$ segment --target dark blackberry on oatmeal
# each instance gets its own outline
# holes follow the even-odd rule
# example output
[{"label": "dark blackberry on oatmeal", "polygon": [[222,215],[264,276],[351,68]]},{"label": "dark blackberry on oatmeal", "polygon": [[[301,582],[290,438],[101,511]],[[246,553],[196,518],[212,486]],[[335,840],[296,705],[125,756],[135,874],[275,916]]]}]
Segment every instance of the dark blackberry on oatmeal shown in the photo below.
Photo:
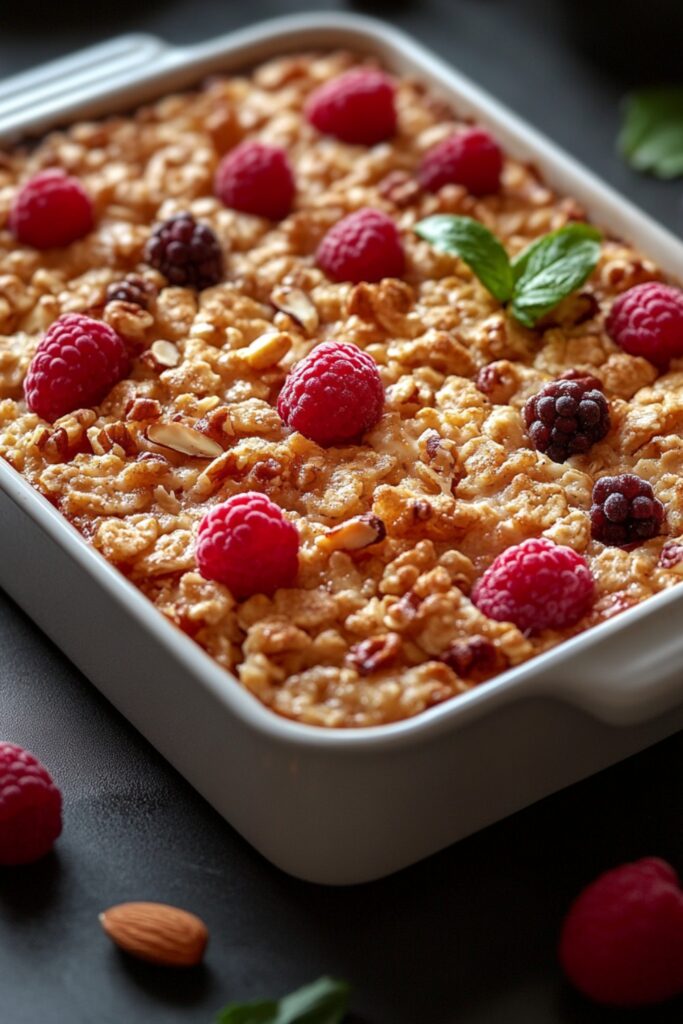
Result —
[{"label": "dark blackberry on oatmeal", "polygon": [[525,404],[523,414],[529,437],[534,448],[558,463],[564,462],[573,455],[583,454],[608,434],[611,425],[609,405],[603,393],[594,386],[595,379],[590,377],[580,378],[569,380],[556,380],[547,384]]}]

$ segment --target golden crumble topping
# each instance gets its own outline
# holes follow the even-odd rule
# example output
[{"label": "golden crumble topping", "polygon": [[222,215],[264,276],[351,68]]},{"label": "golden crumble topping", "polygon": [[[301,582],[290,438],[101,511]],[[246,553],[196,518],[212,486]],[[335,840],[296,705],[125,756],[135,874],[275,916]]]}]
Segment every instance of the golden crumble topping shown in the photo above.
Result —
[{"label": "golden crumble topping", "polygon": [[[218,77],[196,92],[169,97],[134,113],[49,134],[37,147],[0,154],[0,452],[163,612],[264,703],[283,716],[322,726],[367,726],[412,717],[679,581],[683,566],[659,561],[665,540],[683,534],[683,359],[661,376],[647,360],[624,353],[605,334],[605,314],[615,296],[638,283],[662,278],[658,268],[626,244],[607,238],[596,273],[532,332],[511,319],[460,260],[431,248],[410,229],[432,213],[468,214],[487,225],[514,255],[532,240],[584,215],[573,200],[555,195],[531,166],[506,158],[501,193],[478,199],[456,184],[423,193],[412,176],[421,157],[462,122],[415,80],[397,81],[398,135],[370,149],[319,135],[301,113],[310,90],[358,61],[348,53],[277,58],[246,77]],[[285,510],[301,538],[298,587],[237,602],[223,585],[203,579],[195,567],[194,536],[206,509],[245,489],[262,491]],[[502,550],[527,538],[544,536],[584,554],[596,581],[597,603],[575,628],[526,636],[515,625],[486,618],[468,598],[474,583]],[[275,406],[287,372],[319,342],[331,339],[354,342],[376,359],[386,391],[385,413],[361,444],[325,449],[284,427]],[[47,326],[65,312],[81,312],[106,321],[126,340],[134,368],[98,408],[79,410],[50,425],[26,409],[21,386],[34,350]],[[611,405],[612,430],[587,453],[557,464],[530,447],[519,410],[542,385],[571,368],[598,377]],[[18,183],[52,165],[78,176],[96,204],[96,228],[64,249],[41,252],[16,244],[6,225]],[[331,283],[315,263],[314,252],[327,230],[349,212],[368,205],[387,212],[401,230],[406,256],[405,276],[372,284]],[[298,185],[295,210],[279,224],[225,208],[211,190],[221,155],[248,136],[287,147]],[[609,473],[634,473],[650,482],[666,509],[668,534],[629,550],[593,542],[588,513],[594,479]],[[214,228],[224,250],[225,280],[203,291],[171,286],[145,263],[143,251],[153,225],[182,210]],[[147,281],[148,308],[106,296],[107,288],[133,271]]]}]

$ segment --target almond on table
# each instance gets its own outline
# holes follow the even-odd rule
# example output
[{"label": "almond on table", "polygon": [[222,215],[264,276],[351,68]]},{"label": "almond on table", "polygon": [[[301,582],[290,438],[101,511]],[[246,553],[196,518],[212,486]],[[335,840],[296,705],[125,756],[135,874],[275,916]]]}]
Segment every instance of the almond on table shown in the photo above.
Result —
[{"label": "almond on table", "polygon": [[201,962],[208,942],[208,931],[202,920],[190,912],[166,904],[147,902],[130,902],[111,907],[100,915],[100,923],[105,933],[120,949],[140,959],[164,966],[191,967]]}]

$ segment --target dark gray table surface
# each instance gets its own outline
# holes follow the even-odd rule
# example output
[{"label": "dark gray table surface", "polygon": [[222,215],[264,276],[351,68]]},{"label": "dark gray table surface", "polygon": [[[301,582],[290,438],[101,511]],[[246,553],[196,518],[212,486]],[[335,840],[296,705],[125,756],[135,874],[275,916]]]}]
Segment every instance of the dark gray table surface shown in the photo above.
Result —
[{"label": "dark gray table surface", "polygon": [[[65,828],[56,853],[33,868],[0,873],[0,1021],[4,1024],[150,1024],[175,1021],[209,1023],[219,1007],[231,999],[282,993],[323,973],[334,973],[354,983],[353,1009],[369,1024],[587,1024],[638,1020],[681,1023],[682,1001],[636,1015],[592,1007],[567,988],[555,964],[555,943],[561,915],[579,887],[609,865],[648,854],[662,855],[683,870],[683,816],[680,811],[683,740],[679,735],[388,880],[347,890],[323,889],[292,880],[268,865],[235,834],[104,700],[8,598],[0,595],[0,736],[32,748],[49,764],[65,793]],[[683,183],[663,184],[632,175],[613,151],[620,97],[633,84],[680,77],[681,12],[674,3],[651,0],[634,19],[629,3],[480,0],[395,1],[345,5],[391,20],[431,46],[501,98],[679,234],[683,232]],[[179,42],[205,39],[256,19],[308,8],[343,9],[345,4],[209,0],[120,0],[115,4],[0,0],[0,77],[118,33],[140,28]],[[98,932],[97,911],[128,899],[157,899],[185,906],[205,917],[212,934],[206,965],[189,973],[169,972],[128,961]]]}]

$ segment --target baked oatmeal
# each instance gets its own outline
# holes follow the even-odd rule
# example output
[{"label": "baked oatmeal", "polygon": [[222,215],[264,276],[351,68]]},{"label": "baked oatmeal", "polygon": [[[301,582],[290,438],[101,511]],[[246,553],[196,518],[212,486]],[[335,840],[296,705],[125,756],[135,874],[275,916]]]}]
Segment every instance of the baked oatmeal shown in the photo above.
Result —
[{"label": "baked oatmeal", "polygon": [[[400,78],[368,100],[365,136],[354,136],[353,105],[331,127],[329,98],[314,92],[363,62],[350,53],[337,52],[277,58],[246,76],[215,77],[198,91],[170,96],[133,114],[75,126],[0,156],[0,450],[6,459],[170,619],[265,704],[283,716],[323,727],[369,726],[407,718],[469,689],[680,581],[683,566],[683,343],[654,362],[613,339],[606,325],[616,299],[664,276],[648,259],[620,240],[604,237],[591,277],[531,327],[523,326],[455,254],[438,250],[413,229],[435,213],[473,218],[495,234],[511,258],[548,233],[586,219],[575,200],[554,193],[533,167],[507,156],[483,190],[464,171],[459,181],[426,157],[468,126],[415,79]],[[229,530],[230,499],[256,492],[294,546],[294,562],[265,569],[268,593],[218,581],[198,561],[199,522]],[[590,582],[564,624],[491,617],[490,585],[511,569],[504,557],[493,577],[484,575],[499,556],[534,538],[553,543],[522,549],[536,558],[558,547]],[[358,372],[374,397],[349,405],[357,436],[341,437],[335,400],[315,406],[318,427],[302,431],[281,391],[322,343],[362,349]],[[102,345],[116,346],[117,370],[101,399],[63,406],[58,387],[46,392],[46,378],[71,313],[97,321]],[[377,210],[400,249],[387,275],[341,269],[327,237],[348,215]],[[60,169],[90,198],[90,213],[72,188],[68,218],[21,233],[20,189],[52,167]],[[567,400],[590,403],[590,438],[552,448],[547,430],[567,423]],[[83,396],[101,371],[82,354],[71,368]],[[270,204],[261,211],[251,176],[266,166]],[[247,140],[258,140],[271,156],[247,155],[225,162]]]}]

